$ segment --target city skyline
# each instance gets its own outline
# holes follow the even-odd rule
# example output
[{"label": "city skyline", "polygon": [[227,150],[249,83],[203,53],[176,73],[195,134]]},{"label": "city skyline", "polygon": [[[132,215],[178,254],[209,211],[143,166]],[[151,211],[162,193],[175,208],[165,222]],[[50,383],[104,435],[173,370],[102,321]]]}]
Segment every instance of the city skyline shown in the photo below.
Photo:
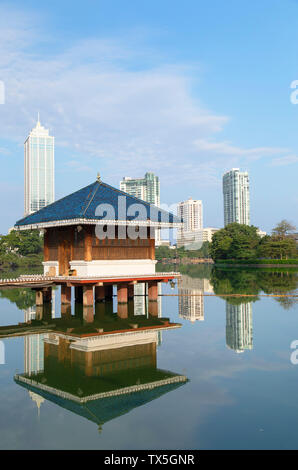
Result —
[{"label": "city skyline", "polygon": [[[224,7],[218,0],[209,5],[189,0],[192,15],[179,9],[177,3],[165,1],[161,9],[155,0],[145,7],[146,15],[133,0],[125,11],[118,1],[120,16],[116,19],[108,3],[97,7],[93,18],[84,15],[81,8],[64,2],[63,8],[53,3],[49,9],[44,5],[30,0],[25,11],[19,0],[0,7],[0,25],[3,32],[3,50],[0,63],[0,80],[5,84],[5,103],[0,105],[0,154],[2,169],[0,181],[0,197],[11,202],[2,209],[0,233],[5,233],[23,213],[23,175],[20,169],[23,156],[22,143],[27,130],[35,124],[33,118],[40,109],[44,125],[55,135],[57,158],[56,186],[58,199],[78,187],[81,180],[91,181],[98,170],[114,187],[124,174],[141,175],[149,169],[159,175],[163,193],[162,203],[170,205],[198,192],[203,201],[206,217],[205,226],[223,227],[221,188],[222,173],[232,167],[242,167],[248,170],[253,183],[251,200],[252,224],[270,232],[279,220],[286,219],[297,225],[296,214],[297,199],[295,180],[298,150],[295,137],[297,107],[290,102],[291,84],[298,76],[291,60],[297,34],[295,21],[298,5],[286,0],[273,5],[267,0],[261,6],[253,2],[249,5],[245,17],[235,1]],[[66,41],[61,21],[61,8],[70,15],[69,36]],[[269,43],[277,46],[273,56],[268,49]],[[261,19],[257,25],[252,20],[257,15]],[[270,7],[272,15],[261,15]],[[287,24],[287,28],[279,28],[280,22]],[[105,23],[104,18],[110,18],[109,27]],[[279,194],[273,191],[273,187],[279,187]],[[82,14],[86,21],[82,28]],[[219,17],[214,18],[214,7]],[[268,58],[264,69],[264,56]],[[86,12],[91,3],[87,0]],[[11,65],[11,53],[15,59]]]}]

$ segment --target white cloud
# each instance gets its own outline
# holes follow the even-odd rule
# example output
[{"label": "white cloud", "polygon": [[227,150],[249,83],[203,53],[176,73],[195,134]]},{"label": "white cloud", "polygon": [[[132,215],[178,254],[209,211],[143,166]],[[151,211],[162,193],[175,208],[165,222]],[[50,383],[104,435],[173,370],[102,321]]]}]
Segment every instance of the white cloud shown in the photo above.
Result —
[{"label": "white cloud", "polygon": [[298,163],[298,156],[296,155],[287,155],[282,157],[273,159],[271,163],[274,166],[283,166]]},{"label": "white cloud", "polygon": [[138,63],[142,56],[142,48],[118,39],[86,38],[65,49],[50,46],[51,54],[41,53],[54,40],[37,28],[36,24],[46,24],[40,19],[33,21],[22,12],[18,13],[2,6],[0,12],[0,79],[4,80],[6,88],[6,104],[0,108],[0,138],[14,139],[22,143],[40,110],[42,123],[50,128],[56,139],[56,159],[59,152],[58,147],[66,147],[77,153],[69,160],[69,167],[74,170],[90,168],[100,170],[102,165],[106,166],[105,171],[118,177],[128,174],[139,176],[149,169],[166,175],[168,181],[196,179],[200,176],[201,182],[214,184],[222,168],[222,157],[225,157],[225,166],[236,165],[241,157],[251,159],[280,153],[285,150],[267,147],[243,149],[228,142],[213,142],[214,135],[222,130],[228,118],[211,112],[193,98],[191,91],[191,69],[182,64],[167,64],[141,68]]}]

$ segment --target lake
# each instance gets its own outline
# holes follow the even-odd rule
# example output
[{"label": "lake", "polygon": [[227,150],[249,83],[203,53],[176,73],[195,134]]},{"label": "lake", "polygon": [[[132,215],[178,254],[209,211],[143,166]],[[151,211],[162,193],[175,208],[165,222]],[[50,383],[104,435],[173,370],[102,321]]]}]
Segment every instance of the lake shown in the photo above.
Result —
[{"label": "lake", "polygon": [[46,329],[54,325],[55,331],[7,338],[0,341],[0,449],[298,449],[298,366],[295,351],[298,345],[298,272],[294,270],[229,269],[225,270],[201,266],[181,266],[182,279],[177,283],[161,284],[158,306],[150,306],[144,295],[144,286],[140,285],[133,305],[129,306],[128,318],[117,318],[117,300],[96,306],[96,331],[110,334],[96,335],[86,320],[79,306],[72,305],[71,311],[61,311],[59,289],[55,290],[51,311],[40,312],[35,308],[33,292],[23,289],[0,289],[0,326],[7,326],[25,322],[42,325]]}]

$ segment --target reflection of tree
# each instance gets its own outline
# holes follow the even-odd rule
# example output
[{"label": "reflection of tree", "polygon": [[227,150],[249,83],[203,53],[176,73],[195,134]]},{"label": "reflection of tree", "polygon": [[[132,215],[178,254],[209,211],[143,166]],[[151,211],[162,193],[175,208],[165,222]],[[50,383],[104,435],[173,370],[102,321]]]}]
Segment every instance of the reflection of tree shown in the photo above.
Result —
[{"label": "reflection of tree", "polygon": [[19,309],[23,310],[33,306],[34,304],[35,306],[35,292],[30,289],[29,289],[10,288],[12,289],[1,289],[0,292],[0,298],[5,298],[9,299],[11,303],[15,303]]},{"label": "reflection of tree", "polygon": [[[220,269],[213,266],[210,281],[213,286],[215,294],[222,296],[229,294],[235,294],[252,295],[256,296],[247,298],[244,297],[234,298],[230,297],[225,299],[231,304],[236,305],[246,302],[253,302],[259,299],[258,295],[262,292],[266,294],[292,294],[298,287],[298,273],[294,271],[287,272],[282,270],[270,271],[264,271],[260,269],[253,270],[237,269]],[[275,298],[284,308],[291,308],[296,302],[295,298],[288,297]]]}]

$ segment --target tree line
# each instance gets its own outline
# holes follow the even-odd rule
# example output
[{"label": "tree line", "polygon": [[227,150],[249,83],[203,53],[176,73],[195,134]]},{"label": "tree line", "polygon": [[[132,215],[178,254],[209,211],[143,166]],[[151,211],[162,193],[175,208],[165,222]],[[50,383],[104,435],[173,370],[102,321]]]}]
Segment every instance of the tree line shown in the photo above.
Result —
[{"label": "tree line", "polygon": [[298,259],[298,253],[297,244],[292,235],[297,228],[286,220],[282,220],[272,231],[272,236],[268,235],[261,237],[258,232],[258,228],[254,226],[250,226],[236,223],[232,223],[221,229],[214,234],[209,248],[211,257],[214,261],[223,260],[249,260],[270,259],[277,260]]}]

